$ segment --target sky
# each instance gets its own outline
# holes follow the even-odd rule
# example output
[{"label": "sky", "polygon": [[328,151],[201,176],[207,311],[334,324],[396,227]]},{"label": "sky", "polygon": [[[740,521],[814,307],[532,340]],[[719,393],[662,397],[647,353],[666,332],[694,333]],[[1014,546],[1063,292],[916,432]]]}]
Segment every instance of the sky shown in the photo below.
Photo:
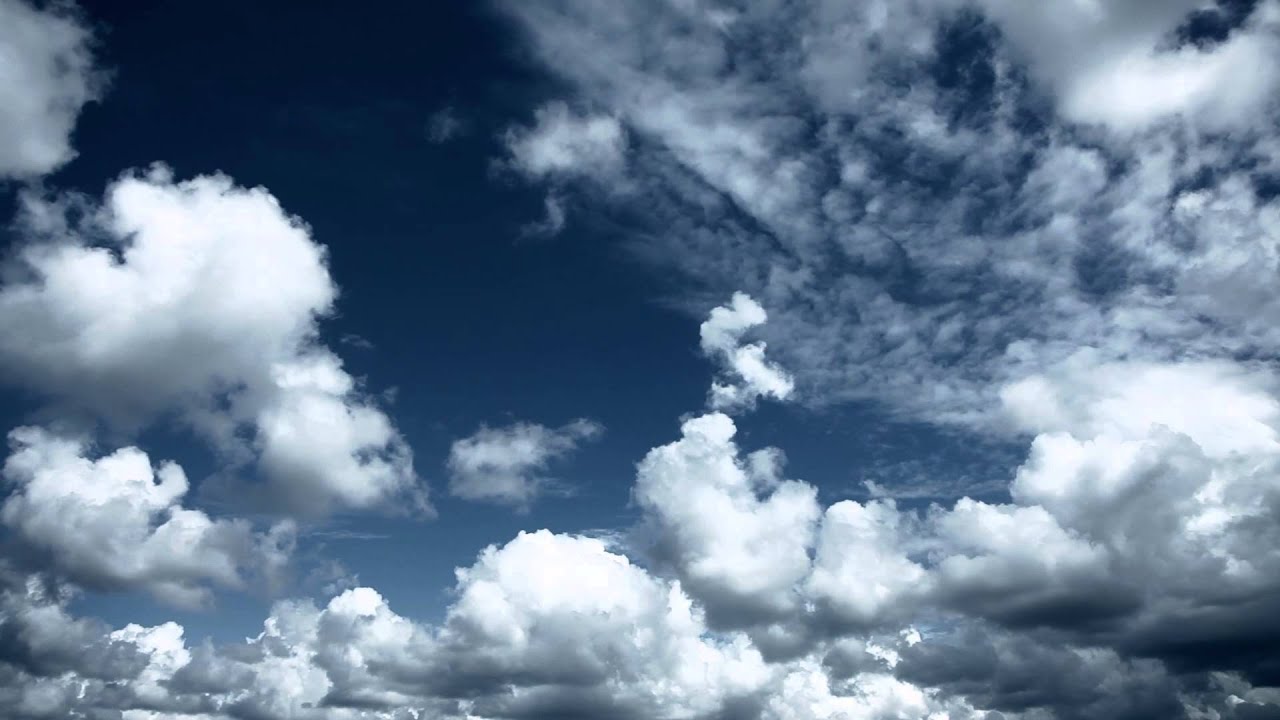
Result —
[{"label": "sky", "polygon": [[1280,234],[1280,0],[899,0],[341,3],[0,2],[0,415],[8,441],[0,471],[0,717],[134,720],[684,719],[695,720],[1253,720],[1280,718]]}]

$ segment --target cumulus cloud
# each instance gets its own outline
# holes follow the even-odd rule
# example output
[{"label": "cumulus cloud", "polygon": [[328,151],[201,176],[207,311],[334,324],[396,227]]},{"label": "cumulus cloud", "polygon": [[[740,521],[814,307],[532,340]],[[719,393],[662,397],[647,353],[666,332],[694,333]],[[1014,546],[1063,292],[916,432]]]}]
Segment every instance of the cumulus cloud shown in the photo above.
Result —
[{"label": "cumulus cloud", "polygon": [[42,392],[59,404],[131,431],[173,412],[238,464],[254,460],[265,482],[248,485],[244,492],[273,507],[310,516],[335,510],[385,507],[406,496],[411,506],[426,507],[412,464],[412,454],[391,421],[317,338],[317,320],[332,311],[337,290],[326,268],[325,248],[312,240],[306,224],[286,213],[264,188],[242,189],[220,174],[178,181],[161,165],[143,174],[126,174],[108,186],[101,206],[77,195],[49,198],[26,195],[23,228],[31,240],[19,247],[9,281],[0,287],[0,360],[11,381]]},{"label": "cumulus cloud", "polygon": [[[1075,3],[1036,14],[1002,1],[601,4],[594,2],[507,3],[539,58],[574,98],[536,112],[534,126],[507,133],[507,164],[562,197],[581,191],[647,217],[632,239],[639,253],[695,280],[703,351],[720,364],[707,411],[683,419],[677,436],[640,460],[632,493],[639,525],[620,542],[536,530],[488,547],[457,573],[448,608],[436,624],[401,616],[374,587],[349,587],[327,601],[277,601],[258,635],[238,643],[190,645],[177,623],[115,628],[73,615],[65,582],[198,592],[237,584],[280,538],[182,507],[186,477],[130,447],[95,459],[83,444],[42,430],[18,430],[6,477],[14,489],[0,516],[18,544],[46,553],[44,572],[0,576],[0,711],[18,717],[398,719],[550,717],[983,720],[1171,717],[1221,720],[1273,716],[1280,705],[1280,405],[1276,399],[1278,201],[1262,180],[1274,171],[1275,130],[1258,120],[1271,97],[1274,4]],[[214,176],[178,183],[161,171],[115,182],[101,206],[82,198],[28,199],[25,243],[0,295],[0,356],[11,376],[67,406],[130,428],[172,412],[267,479],[250,489],[276,505],[314,514],[414,497],[411,458],[391,423],[316,336],[336,297],[320,246],[266,194]],[[841,498],[787,473],[782,449],[743,449],[733,412],[764,396],[810,403],[871,401],[891,418],[943,423],[1026,446],[1004,494],[929,504]],[[547,489],[546,467],[595,432],[589,423],[485,429],[454,444],[449,463],[456,495],[522,506]],[[194,528],[179,552],[150,553],[156,539]],[[1247,63],[1241,83],[1220,82],[1228,64]]]},{"label": "cumulus cloud", "polygon": [[[1274,468],[1258,464],[1274,449],[1205,449],[1199,432],[1101,422],[1102,434],[1084,441],[1061,429],[1038,436],[1003,505],[970,500],[917,513],[885,501],[839,501],[822,510],[812,485],[784,478],[777,450],[740,455],[730,418],[714,413],[685,421],[680,441],[654,449],[637,468],[636,499],[660,541],[649,570],[597,539],[537,531],[485,549],[470,567],[458,569],[452,604],[438,626],[401,617],[372,587],[348,588],[321,608],[308,601],[281,601],[259,635],[240,644],[187,648],[180,626],[106,630],[54,608],[45,624],[66,633],[102,633],[95,646],[119,656],[120,693],[104,695],[77,664],[55,682],[35,675],[29,651],[14,689],[42,693],[81,711],[110,707],[205,713],[210,717],[532,718],[542,716],[820,718],[931,718],[1246,717],[1275,709],[1273,655],[1277,566]],[[1259,405],[1236,420],[1241,428],[1268,417],[1272,406]],[[1129,408],[1102,402],[1082,412],[1097,417]],[[1133,432],[1135,450],[1116,448],[1126,432]],[[12,631],[28,639],[41,630],[19,624]],[[31,585],[25,595],[48,605]]]},{"label": "cumulus cloud", "polygon": [[0,4],[0,53],[5,59],[5,70],[0,75],[0,178],[30,179],[51,172],[75,157],[70,138],[77,118],[85,104],[98,99],[105,81],[103,74],[94,67],[92,34],[70,5],[57,3],[36,7],[24,0],[3,0]]},{"label": "cumulus cloud", "polygon": [[46,559],[44,568],[80,585],[100,589],[141,589],[172,603],[190,606],[209,604],[213,587],[244,588],[251,578],[274,585],[292,550],[294,531],[292,522],[281,522],[264,533],[255,532],[246,521],[215,519],[181,504],[190,486],[181,468],[172,462],[153,466],[146,454],[131,446],[97,458],[89,457],[85,443],[30,426],[10,432],[11,453],[2,470],[11,492],[0,508],[0,519],[34,556]]},{"label": "cumulus cloud", "polygon": [[780,482],[773,475],[756,472],[759,463],[743,463],[733,440],[736,428],[730,417],[717,413],[689,420],[683,425],[681,441],[652,450],[639,466],[634,494],[638,504],[648,512],[659,554],[669,557],[685,587],[706,604],[712,622],[745,626],[781,618],[794,611],[799,600],[793,586],[807,574],[819,511],[815,488],[800,482]]},{"label": "cumulus cloud", "polygon": [[742,344],[742,336],[751,328],[764,324],[768,318],[765,310],[750,297],[742,293],[734,293],[730,304],[713,309],[709,317],[700,327],[702,351],[721,362],[735,381],[727,383],[713,382],[708,403],[714,409],[728,410],[753,407],[758,397],[784,399],[790,395],[794,387],[793,379],[780,367],[764,359],[765,342]]},{"label": "cumulus cloud", "polygon": [[587,419],[578,419],[558,428],[551,428],[535,423],[518,422],[505,427],[495,428],[483,426],[471,436],[457,440],[451,446],[447,464],[450,475],[450,493],[465,499],[503,504],[525,509],[541,494],[563,488],[554,479],[543,476],[550,463],[573,452],[581,443],[598,437],[604,430],[600,424]]}]

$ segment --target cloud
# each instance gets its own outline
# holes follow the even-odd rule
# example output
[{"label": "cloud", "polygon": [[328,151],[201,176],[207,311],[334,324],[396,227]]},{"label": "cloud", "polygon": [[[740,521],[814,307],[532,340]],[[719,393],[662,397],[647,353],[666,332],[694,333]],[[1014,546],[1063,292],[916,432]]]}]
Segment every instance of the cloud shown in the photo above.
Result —
[{"label": "cloud", "polygon": [[71,6],[57,3],[34,7],[23,0],[2,0],[0,4],[0,52],[5,58],[5,70],[0,75],[0,178],[31,179],[51,172],[76,156],[71,144],[71,135],[78,115],[84,105],[98,99],[105,84],[105,76],[94,67],[92,34]]},{"label": "cloud", "polygon": [[0,507],[0,520],[28,550],[29,561],[44,560],[44,569],[85,587],[115,590],[140,589],[177,605],[198,606],[210,604],[214,587],[242,589],[252,580],[274,586],[292,551],[295,527],[286,520],[259,534],[246,521],[213,519],[203,512],[181,505],[190,485],[180,466],[168,462],[154,468],[146,454],[131,446],[95,459],[87,456],[85,443],[30,426],[10,432],[11,453],[4,465],[3,475],[12,492]]},{"label": "cloud", "polygon": [[1101,123],[1123,131],[1140,130],[1162,120],[1183,115],[1217,129],[1256,126],[1280,78],[1275,69],[1280,53],[1275,31],[1280,9],[1272,2],[1257,3],[1253,16],[1219,42],[1206,46],[1190,42],[1169,48],[1171,38],[1194,14],[1227,15],[1226,7],[1190,0],[1162,3],[1064,3],[1049,13],[1029,13],[1024,3],[990,0],[984,3],[1022,55],[1026,57],[1034,74],[1056,94],[1063,116],[1073,121]]},{"label": "cloud", "polygon": [[551,237],[559,234],[567,224],[567,218],[564,199],[554,193],[548,193],[544,199],[545,214],[542,220],[526,224],[521,229],[522,236],[538,238]]},{"label": "cloud", "polygon": [[819,511],[815,488],[799,482],[779,482],[774,476],[756,471],[762,463],[742,463],[732,439],[737,429],[729,417],[715,412],[684,422],[680,441],[652,450],[639,465],[634,497],[652,524],[657,555],[669,559],[684,586],[705,605],[712,623],[742,627],[779,619],[795,612],[800,599],[793,587],[808,573]]},{"label": "cloud", "polygon": [[[549,197],[603,202],[644,218],[631,240],[643,257],[679,270],[698,290],[677,300],[705,318],[699,339],[720,370],[709,405],[638,463],[633,491],[639,526],[610,540],[536,530],[490,546],[457,572],[448,607],[436,624],[400,615],[383,594],[333,567],[335,597],[275,602],[259,634],[242,642],[190,645],[176,622],[114,629],[72,613],[73,585],[136,588],[187,598],[239,582],[275,555],[281,537],[184,507],[186,477],[131,447],[96,456],[85,443],[45,430],[18,430],[5,478],[15,490],[0,511],[21,569],[0,571],[0,714],[17,717],[382,718],[658,718],[1042,720],[1101,717],[1244,718],[1274,715],[1280,703],[1280,406],[1276,402],[1278,201],[1266,187],[1278,136],[1258,119],[1269,95],[1272,2],[1232,17],[1214,38],[1182,38],[1187,23],[1207,22],[1199,3],[1069,5],[1034,16],[1003,2],[603,5],[581,0],[506,5],[568,97],[506,135],[508,167],[548,186]],[[221,481],[267,506],[311,515],[421,500],[408,449],[391,422],[317,336],[337,297],[321,246],[266,193],[214,176],[179,182],[161,170],[117,180],[101,204],[76,196],[25,199],[24,242],[0,292],[0,359],[13,380],[126,432],[174,416],[214,442],[234,469],[256,467],[264,482]],[[889,417],[957,426],[977,439],[1023,444],[1026,452],[1004,494],[936,504],[834,498],[788,473],[780,448],[745,449],[730,415],[763,395],[812,405],[866,400]],[[522,422],[457,441],[449,459],[455,494],[523,506],[547,489],[546,467],[599,430],[582,420],[555,430]],[[1219,83],[1227,62],[1248,62],[1246,83]]]},{"label": "cloud", "polygon": [[750,297],[741,293],[734,293],[730,304],[713,309],[708,319],[700,326],[702,352],[721,362],[738,383],[713,382],[708,403],[713,409],[729,410],[753,407],[758,397],[786,399],[791,393],[795,385],[789,375],[777,365],[764,360],[766,343],[741,344],[742,335],[750,328],[765,324],[767,317],[764,309]]},{"label": "cloud", "polygon": [[453,106],[447,106],[432,114],[427,123],[427,136],[429,141],[434,144],[442,144],[458,138],[468,133],[469,129],[468,125]]},{"label": "cloud", "polygon": [[624,164],[627,147],[626,137],[617,119],[601,115],[580,115],[571,111],[566,104],[556,102],[536,110],[533,127],[511,130],[504,137],[512,166],[523,174],[533,177],[607,176],[618,173]]},{"label": "cloud", "polygon": [[[637,468],[636,500],[664,543],[649,570],[599,539],[537,531],[485,549],[470,567],[458,569],[452,604],[436,627],[402,617],[371,587],[351,587],[320,608],[306,600],[277,602],[260,635],[238,644],[187,648],[173,624],[108,632],[54,611],[51,622],[104,634],[125,678],[118,694],[62,692],[57,701],[74,708],[146,708],[230,717],[529,718],[542,716],[820,718],[862,717],[929,718],[1241,717],[1274,709],[1270,640],[1275,629],[1276,568],[1273,472],[1256,466],[1269,450],[1208,450],[1160,425],[1134,432],[1151,451],[1117,450],[1104,435],[1085,443],[1058,429],[1039,437],[1011,489],[1012,502],[996,505],[969,500],[917,514],[886,501],[840,501],[822,510],[811,485],[784,478],[776,450],[740,456],[729,417],[711,414],[685,421],[680,441],[654,449]],[[39,688],[53,681],[23,673],[10,687]],[[1130,406],[1099,403],[1088,414],[1122,413]],[[95,688],[92,680],[63,681],[57,687]],[[1238,420],[1242,427],[1270,411],[1265,406]]]},{"label": "cloud", "polygon": [[502,428],[482,427],[471,436],[457,440],[451,446],[447,464],[450,475],[450,492],[460,498],[508,505],[526,509],[539,496],[558,487],[557,481],[542,475],[550,463],[576,450],[580,443],[594,439],[603,432],[603,427],[592,420],[578,419],[558,428],[550,428],[534,423],[518,422]]},{"label": "cloud", "polygon": [[318,341],[317,320],[331,312],[338,291],[327,270],[325,248],[313,242],[306,224],[284,212],[266,189],[242,189],[220,174],[178,181],[161,165],[143,174],[126,174],[108,186],[102,205],[78,196],[47,198],[25,195],[24,231],[30,240],[19,247],[10,279],[0,289],[0,360],[11,381],[41,392],[67,409],[86,413],[130,432],[172,412],[215,445],[236,466],[254,460],[265,482],[246,485],[242,494],[271,507],[307,516],[336,510],[386,508],[408,497],[407,506],[426,507],[423,491],[412,468],[412,453],[384,412],[359,389],[338,358]]},{"label": "cloud", "polygon": [[[699,289],[675,299],[699,316],[731,292],[743,291],[768,310],[770,323],[758,332],[774,359],[792,374],[798,399],[812,406],[871,400],[900,419],[944,423],[986,433],[1002,420],[999,387],[1057,365],[1085,346],[1114,361],[1271,354],[1279,345],[1272,327],[1276,199],[1257,188],[1274,171],[1275,132],[1260,124],[1270,85],[1273,2],[1229,21],[1220,40],[1177,40],[1179,28],[1201,16],[1202,3],[1076,3],[1039,15],[1004,2],[810,3],[748,7],[685,3],[620,13],[566,0],[538,5],[504,3],[544,68],[565,86],[566,103],[617,119],[629,137],[625,177],[585,178],[571,190],[627,221],[637,253]],[[1205,81],[1206,92],[1186,94],[1184,66],[1212,80],[1224,67],[1249,68],[1240,82]],[[680,48],[681,62],[649,52],[652,47]]]}]

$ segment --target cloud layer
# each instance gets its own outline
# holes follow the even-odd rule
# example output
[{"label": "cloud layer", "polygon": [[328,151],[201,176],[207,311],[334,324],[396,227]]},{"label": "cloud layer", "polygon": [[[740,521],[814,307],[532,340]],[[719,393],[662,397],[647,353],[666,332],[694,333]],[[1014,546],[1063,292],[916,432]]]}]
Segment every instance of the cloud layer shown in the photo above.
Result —
[{"label": "cloud layer", "polygon": [[[564,225],[564,203],[636,219],[629,247],[698,287],[677,300],[700,317],[699,349],[716,364],[705,407],[681,418],[676,435],[637,458],[631,496],[639,520],[607,540],[541,529],[498,539],[456,571],[447,609],[433,623],[400,613],[378,589],[347,581],[318,598],[277,598],[257,634],[238,642],[199,641],[172,620],[113,628],[76,611],[83,593],[144,593],[188,609],[216,605],[218,592],[281,591],[299,526],[343,512],[431,512],[406,439],[322,337],[339,295],[323,245],[268,192],[214,173],[178,180],[164,165],[120,175],[100,199],[32,187],[21,192],[16,244],[0,281],[0,364],[6,381],[43,398],[49,422],[10,431],[0,523],[0,716],[23,718],[262,720],[626,718],[800,720],[1254,719],[1280,714],[1280,378],[1276,372],[1280,211],[1274,188],[1277,3],[1065,3],[1046,10],[1004,0],[774,3],[668,2],[618,5],[561,0],[503,5],[563,94],[502,136],[505,167],[546,186],[549,233]],[[789,474],[784,448],[744,448],[746,413],[761,402],[789,400],[811,408],[849,401],[1026,448],[1003,495],[928,504],[845,498]],[[30,180],[68,161],[75,113],[98,92],[89,34],[67,9],[0,0],[0,56],[20,58],[1,82],[0,175]],[[454,496],[524,508],[556,485],[548,469],[603,429],[580,419],[555,429],[522,421],[455,440],[445,462]],[[102,448],[93,436],[134,438],[167,422],[213,447],[219,470],[201,482],[135,444]],[[200,506],[208,498],[238,499],[241,518]]]}]

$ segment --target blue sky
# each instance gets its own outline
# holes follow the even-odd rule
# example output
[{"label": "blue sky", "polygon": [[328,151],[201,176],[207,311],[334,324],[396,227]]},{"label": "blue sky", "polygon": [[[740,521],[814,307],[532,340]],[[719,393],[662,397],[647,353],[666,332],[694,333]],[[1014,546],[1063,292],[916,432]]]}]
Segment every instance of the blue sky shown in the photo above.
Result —
[{"label": "blue sky", "polygon": [[0,416],[9,435],[0,536],[0,713],[18,717],[199,718],[1021,718],[1254,718],[1280,713],[1280,429],[1276,279],[1280,264],[1279,4],[1274,1],[1056,2],[1035,10],[1012,0],[598,3],[581,0],[312,5],[0,2],[0,209],[6,217],[0,290]]}]

